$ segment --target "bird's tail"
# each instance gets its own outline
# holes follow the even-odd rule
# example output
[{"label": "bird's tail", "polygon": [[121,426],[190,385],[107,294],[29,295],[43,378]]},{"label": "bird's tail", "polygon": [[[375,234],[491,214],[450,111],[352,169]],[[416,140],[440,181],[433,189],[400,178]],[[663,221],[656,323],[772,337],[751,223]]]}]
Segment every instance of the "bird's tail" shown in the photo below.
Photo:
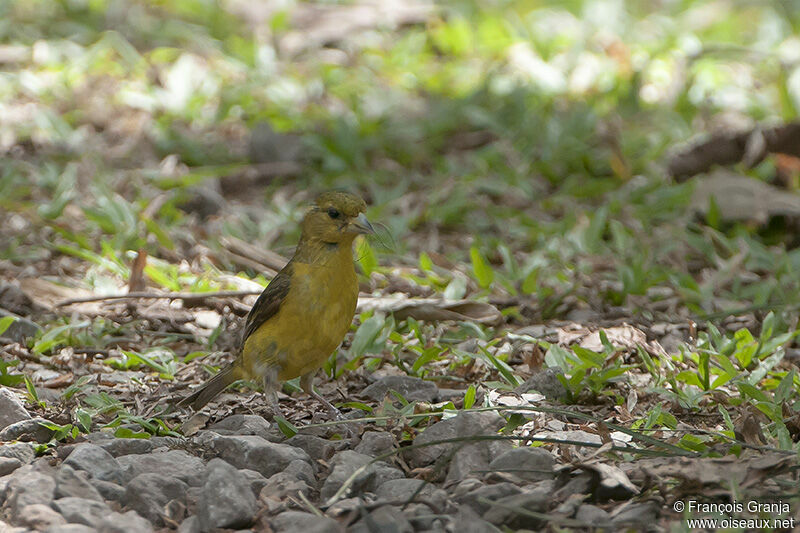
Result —
[{"label": "bird's tail", "polygon": [[181,407],[190,407],[195,411],[199,410],[231,384],[238,379],[235,374],[235,370],[234,366],[230,366],[219,372],[197,389],[190,395],[179,402],[177,405]]}]

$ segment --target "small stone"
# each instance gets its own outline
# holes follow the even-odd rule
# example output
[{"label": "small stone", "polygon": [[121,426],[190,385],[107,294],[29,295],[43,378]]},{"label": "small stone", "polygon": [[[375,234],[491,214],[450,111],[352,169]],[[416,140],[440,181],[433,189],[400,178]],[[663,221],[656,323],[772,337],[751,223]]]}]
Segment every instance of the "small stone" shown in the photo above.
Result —
[{"label": "small stone", "polygon": [[133,454],[146,454],[150,452],[154,449],[154,445],[150,439],[130,438],[115,438],[106,442],[98,443],[98,445],[115,457]]},{"label": "small stone", "polygon": [[136,511],[151,522],[157,525],[164,525],[161,515],[166,505],[173,500],[186,504],[187,484],[178,479],[170,478],[154,473],[144,473],[135,477],[127,484],[124,501],[128,507]]},{"label": "small stone", "polygon": [[473,478],[467,478],[457,485],[452,491],[453,499],[463,507],[467,507],[482,515],[487,511],[491,506],[483,500],[494,501],[513,495],[523,492],[518,486],[508,482],[503,482],[490,485],[486,485],[477,479]]},{"label": "small stone", "polygon": [[9,425],[23,420],[30,419],[31,415],[27,412],[22,401],[18,397],[12,390],[4,386],[0,386],[0,431]]},{"label": "small stone", "polygon": [[[44,529],[44,533],[97,533],[97,529],[92,527],[81,524],[65,524],[51,527],[45,530]],[[4,532],[0,527],[0,532]]]},{"label": "small stone", "polygon": [[458,509],[452,523],[452,530],[461,533],[497,533],[499,529],[482,519],[477,513],[468,506],[462,505]]},{"label": "small stone", "polygon": [[534,488],[515,495],[505,497],[495,501],[501,506],[492,506],[482,515],[485,520],[496,525],[504,525],[514,529],[528,528],[533,529],[538,529],[542,527],[544,522],[540,519],[514,512],[514,509],[524,509],[541,513],[546,512],[552,494],[553,482],[548,480],[542,482]]},{"label": "small stone", "polygon": [[51,506],[55,509],[70,523],[76,523],[96,527],[111,511],[109,507],[103,502],[76,497],[65,497],[53,501]]},{"label": "small stone", "polygon": [[[496,435],[499,429],[505,425],[505,420],[494,412],[461,412],[454,417],[433,424],[414,440],[414,445],[424,445],[434,441],[475,436]],[[411,450],[407,455],[409,463],[415,467],[424,467],[433,463],[444,454],[448,454],[455,448],[464,446],[463,442],[424,446]],[[511,446],[505,441],[483,441],[468,445],[483,447],[486,451],[486,458],[493,454],[500,455],[494,445],[501,442],[506,444],[506,449]]]},{"label": "small stone", "polygon": [[563,398],[567,395],[567,390],[558,378],[559,375],[563,375],[563,371],[557,368],[548,368],[534,374],[523,383],[516,388],[515,392],[522,394],[534,391],[541,393],[547,398],[551,400],[559,400]]},{"label": "small stone", "polygon": [[292,495],[296,496],[300,492],[307,495],[310,490],[308,484],[293,475],[286,472],[278,472],[269,478],[266,483],[262,488],[258,498],[262,500],[270,498],[274,500],[281,501],[288,496]]},{"label": "small stone", "polygon": [[635,529],[644,527],[648,525],[655,524],[660,514],[661,507],[654,501],[646,501],[648,502],[634,503],[620,509],[618,513],[614,513],[611,518],[613,527],[618,530],[625,528],[633,528]]},{"label": "small stone", "polygon": [[12,457],[6,457],[0,456],[0,477],[6,476],[11,473],[22,465],[22,461],[16,458]]},{"label": "small stone", "polygon": [[13,517],[20,517],[23,508],[29,505],[38,504],[49,505],[54,498],[55,482],[51,476],[33,469],[35,467],[23,467],[14,472],[13,478],[9,483],[6,490],[6,503]]},{"label": "small stone", "polygon": [[54,510],[48,505],[40,504],[32,504],[26,506],[20,510],[17,522],[21,525],[28,527],[34,530],[40,531],[51,527],[66,524],[67,520]]},{"label": "small stone", "polygon": [[124,513],[113,512],[101,521],[97,527],[98,533],[153,533],[153,527],[147,520],[134,511],[128,511]]},{"label": "small stone", "polygon": [[200,521],[197,515],[192,515],[184,520],[177,529],[177,533],[202,533]]},{"label": "small stone", "polygon": [[240,474],[238,470],[222,459],[212,459],[208,465],[205,481],[198,505],[199,511],[198,516],[205,532],[215,528],[224,528],[241,529],[252,524],[257,508],[256,501],[249,483],[244,476]]},{"label": "small stone", "polygon": [[227,417],[213,424],[210,429],[221,435],[255,435],[263,438],[271,441],[273,434],[270,423],[262,417],[257,415],[236,414]]},{"label": "small stone", "polygon": [[367,387],[362,391],[361,396],[377,401],[382,401],[390,390],[397,392],[404,398],[409,401],[435,402],[439,395],[439,391],[436,385],[432,382],[409,376],[388,376],[378,380]]},{"label": "small stone", "polygon": [[331,518],[318,516],[314,514],[296,511],[286,511],[269,520],[272,531],[283,533],[341,533],[342,529],[338,522]]},{"label": "small stone", "polygon": [[596,527],[609,527],[611,520],[609,513],[602,509],[596,506],[588,504],[581,504],[579,507],[575,515],[576,519],[588,524],[592,524]]},{"label": "small stone", "polygon": [[169,477],[178,479],[191,486],[200,486],[203,482],[205,471],[205,466],[202,460],[182,450],[171,450],[162,452],[155,452],[147,454],[123,455],[116,459],[129,479],[147,473],[158,474],[163,477]]},{"label": "small stone", "polygon": [[448,496],[446,491],[438,488],[434,485],[418,479],[402,478],[387,481],[377,488],[376,495],[379,500],[408,502],[406,501],[426,502],[439,509],[439,512],[443,512],[446,505]]},{"label": "small stone", "polygon": [[286,467],[282,473],[287,473],[304,482],[311,486],[316,484],[316,479],[314,475],[314,471],[310,464],[301,460],[294,460]]},{"label": "small stone", "polygon": [[258,472],[248,469],[240,469],[239,472],[248,482],[252,491],[255,496],[258,496],[260,492],[263,487],[267,483],[267,479],[262,475]]},{"label": "small stone", "polygon": [[364,433],[359,444],[353,449],[357,452],[374,458],[382,454],[393,451],[395,447],[395,441],[393,436],[389,432],[369,431]]},{"label": "small stone", "polygon": [[287,444],[273,443],[258,436],[220,435],[209,441],[210,448],[222,458],[237,468],[247,468],[257,471],[267,478],[283,470],[294,460],[299,460],[311,463],[310,457],[304,451]]},{"label": "small stone", "polygon": [[319,460],[329,461],[336,451],[334,444],[323,438],[302,433],[298,433],[289,439],[285,441],[285,444],[299,448],[305,451],[315,462]]},{"label": "small stone", "polygon": [[489,465],[489,470],[496,472],[506,472],[528,481],[536,481],[552,478],[555,460],[552,454],[545,449],[533,447],[520,447],[508,451],[496,457]]},{"label": "small stone", "polygon": [[27,294],[21,288],[17,280],[7,282],[5,281],[0,281],[0,302],[2,302],[4,312],[8,314],[12,313],[18,315],[28,315],[41,310],[41,306],[35,304]]},{"label": "small stone", "polygon": [[122,501],[125,493],[125,488],[118,484],[108,481],[93,479],[89,480],[93,486],[105,500],[118,501]]},{"label": "small stone", "polygon": [[88,482],[88,473],[82,471],[78,471],[67,465],[63,465],[58,470],[55,477],[56,482],[55,497],[62,498],[72,496],[103,502],[104,499],[95,487]]},{"label": "small stone", "polygon": [[593,485],[594,485],[593,475],[589,472],[584,471],[575,476],[571,477],[562,487],[558,489],[554,495],[554,501],[565,501],[572,496],[578,494],[582,495],[590,493]]},{"label": "small stone", "polygon": [[8,316],[12,316],[17,319],[3,332],[1,336],[21,344],[25,342],[27,338],[34,337],[41,329],[39,325],[28,319],[2,309],[0,309],[0,318]]},{"label": "small stone", "polygon": [[373,510],[367,518],[361,520],[352,526],[349,531],[353,533],[371,533],[374,531],[398,533],[413,533],[414,529],[401,509],[393,506],[384,505]]},{"label": "small stone", "polygon": [[48,442],[54,434],[54,430],[47,427],[43,424],[52,424],[50,421],[43,418],[38,417],[23,420],[7,425],[0,433],[0,441],[11,441],[18,440],[29,441],[34,440],[40,443]]},{"label": "small stone", "polygon": [[6,444],[0,445],[0,457],[11,458],[19,460],[24,465],[32,463],[35,458],[35,454],[33,445],[29,443],[17,442],[19,443]]},{"label": "small stone", "polygon": [[391,479],[398,479],[404,477],[401,471],[382,462],[372,463],[372,458],[351,450],[346,450],[336,454],[331,462],[332,470],[323,485],[320,494],[322,499],[326,500],[333,496],[353,474],[361,467],[370,463],[368,467],[355,478],[349,487],[349,491],[356,494],[365,491],[373,491],[387,481]]},{"label": "small stone", "polygon": [[64,463],[77,470],[81,470],[87,472],[91,478],[118,483],[123,483],[123,474],[122,467],[114,457],[100,447],[96,445],[88,443],[77,445],[65,460]]}]

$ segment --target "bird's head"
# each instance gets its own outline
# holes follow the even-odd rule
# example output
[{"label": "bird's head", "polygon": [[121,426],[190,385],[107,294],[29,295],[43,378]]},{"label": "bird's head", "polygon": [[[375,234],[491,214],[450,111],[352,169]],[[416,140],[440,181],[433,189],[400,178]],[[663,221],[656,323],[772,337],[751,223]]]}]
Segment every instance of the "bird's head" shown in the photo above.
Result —
[{"label": "bird's head", "polygon": [[302,240],[320,241],[328,244],[351,243],[357,234],[374,233],[374,229],[365,216],[366,204],[363,199],[352,193],[337,191],[322,193],[306,214],[302,223]]}]

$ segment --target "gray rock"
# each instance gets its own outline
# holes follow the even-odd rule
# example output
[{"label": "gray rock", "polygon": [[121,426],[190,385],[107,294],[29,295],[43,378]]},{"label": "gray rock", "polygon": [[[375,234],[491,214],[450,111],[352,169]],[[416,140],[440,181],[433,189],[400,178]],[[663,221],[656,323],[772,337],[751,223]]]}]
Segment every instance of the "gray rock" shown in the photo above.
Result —
[{"label": "gray rock", "polygon": [[[44,529],[44,533],[97,533],[97,529],[92,527],[81,524],[65,524],[51,527],[45,530]],[[0,532],[3,531],[1,528]]]},{"label": "gray rock", "polygon": [[12,517],[19,517],[23,508],[29,505],[38,504],[49,505],[53,499],[55,488],[55,480],[49,475],[36,470],[31,467],[23,467],[14,472],[13,479],[9,482],[6,492],[6,503]]},{"label": "gray rock", "polygon": [[565,501],[572,496],[578,494],[589,494],[594,484],[594,476],[589,472],[584,471],[575,476],[571,477],[564,485],[557,490],[554,496],[555,501]]},{"label": "gray rock", "polygon": [[404,502],[413,500],[419,502],[423,501],[429,503],[434,507],[438,509],[437,513],[442,513],[446,505],[448,496],[445,491],[436,487],[436,486],[419,479],[402,478],[387,481],[377,488],[376,495],[380,501],[399,501]]},{"label": "gray rock", "polygon": [[35,452],[32,444],[20,442],[16,443],[0,445],[0,457],[11,458],[16,459],[25,465],[33,462],[35,458]]},{"label": "gray rock", "polygon": [[255,496],[259,496],[258,495],[263,487],[267,482],[266,478],[258,472],[248,469],[240,469],[239,472],[248,482],[252,491]]},{"label": "gray rock", "polygon": [[201,533],[201,528],[200,521],[197,515],[192,515],[184,520],[177,529],[177,533]]},{"label": "gray rock", "polygon": [[368,431],[363,434],[360,443],[354,449],[356,452],[373,457],[392,451],[395,447],[395,440],[391,433],[376,431]]},{"label": "gray rock", "polygon": [[648,502],[634,503],[625,507],[621,507],[618,512],[612,514],[611,518],[613,527],[617,529],[628,528],[641,528],[650,525],[655,524],[660,514],[661,507],[655,501],[646,501]]},{"label": "gray rock", "polygon": [[11,457],[4,457],[0,456],[0,477],[6,476],[11,473],[22,465],[22,463],[19,459]]},{"label": "gray rock", "polygon": [[523,490],[516,485],[508,482],[503,482],[490,485],[486,485],[474,478],[467,478],[457,485],[452,491],[453,499],[463,507],[467,507],[481,515],[487,511],[491,506],[483,501],[485,500],[494,501],[513,495],[520,494]]},{"label": "gray rock", "polygon": [[209,428],[220,435],[254,435],[259,436],[267,440],[272,440],[273,434],[270,423],[262,417],[257,415],[237,414],[226,417],[214,424]]},{"label": "gray rock", "polygon": [[290,495],[295,496],[301,492],[306,495],[310,492],[310,488],[307,483],[299,479],[295,476],[286,472],[278,472],[269,478],[259,493],[259,499],[262,501],[269,498],[274,500],[281,501]]},{"label": "gray rock", "polygon": [[19,315],[27,315],[42,309],[39,305],[35,304],[31,299],[21,288],[17,280],[6,282],[0,282],[0,302],[2,302],[4,312]]},{"label": "gray rock", "polygon": [[200,486],[203,482],[205,471],[205,466],[202,460],[182,450],[171,450],[162,452],[156,452],[140,455],[124,455],[116,458],[128,479],[147,473],[158,474],[163,477],[169,477],[178,479],[191,486]]},{"label": "gray rock", "polygon": [[93,486],[105,500],[122,501],[125,493],[125,488],[118,484],[108,481],[93,479],[89,480]]},{"label": "gray rock", "polygon": [[460,533],[500,533],[500,530],[495,526],[484,520],[473,510],[468,506],[460,506],[452,522],[452,531]]},{"label": "gray rock", "polygon": [[362,391],[361,396],[377,401],[382,401],[390,390],[396,391],[408,401],[418,401],[431,402],[436,401],[439,395],[439,391],[437,387],[434,383],[410,376],[388,376],[378,380],[367,387]]},{"label": "gray rock", "polygon": [[38,417],[23,420],[7,425],[0,433],[0,441],[5,441],[22,440],[27,441],[34,440],[40,443],[48,442],[54,436],[54,430],[50,429],[42,424],[51,424],[51,422],[43,418]]},{"label": "gray rock", "polygon": [[366,517],[359,521],[349,528],[349,532],[354,533],[371,533],[375,531],[379,531],[383,533],[413,533],[414,529],[401,508],[385,505],[375,509]]},{"label": "gray rock", "polygon": [[310,464],[301,460],[294,460],[286,467],[282,473],[287,473],[304,482],[311,486],[316,485],[316,479],[314,475],[314,471]]},{"label": "gray rock", "polygon": [[270,520],[270,526],[275,533],[342,533],[344,528],[341,527],[337,521],[327,517],[320,517],[314,514],[296,511],[286,511],[279,514]]},{"label": "gray rock", "polygon": [[60,513],[65,518],[67,522],[87,525],[96,528],[99,524],[111,511],[109,507],[103,502],[76,497],[66,497],[52,501],[52,507]]},{"label": "gray rock", "polygon": [[299,433],[284,442],[285,444],[297,447],[305,451],[315,462],[321,459],[327,462],[334,454],[336,450],[333,443],[323,438],[306,434]]},{"label": "gray rock", "polygon": [[212,459],[208,465],[205,481],[198,505],[198,515],[203,531],[209,531],[216,528],[225,528],[240,529],[249,526],[253,521],[257,509],[255,497],[248,481],[238,470],[222,459]]},{"label": "gray rock", "polygon": [[304,451],[286,444],[272,443],[258,436],[233,436],[218,436],[209,442],[210,448],[222,458],[237,468],[247,468],[257,471],[267,478],[283,470],[294,460],[299,460],[311,463],[310,457]]},{"label": "gray rock", "polygon": [[493,472],[506,472],[528,481],[536,481],[546,479],[550,479],[554,476],[553,472],[555,460],[552,454],[545,449],[533,447],[520,447],[508,451],[496,457],[489,465],[489,469]]},{"label": "gray rock", "polygon": [[81,470],[87,472],[91,478],[118,483],[123,483],[123,474],[122,467],[114,457],[97,445],[86,443],[76,446],[63,463],[77,470]]},{"label": "gray rock", "polygon": [[[461,412],[457,416],[433,424],[414,440],[414,445],[424,445],[432,442],[460,437],[464,438],[477,435],[496,435],[498,430],[505,425],[505,420],[494,412]],[[407,455],[409,463],[415,467],[423,467],[432,464],[444,454],[451,452],[457,447],[461,447],[465,444],[459,442],[431,445],[413,449]],[[482,441],[465,445],[478,446],[486,449],[487,466],[492,454],[499,455],[500,449],[499,442],[505,443],[504,451],[511,446],[505,441]]]},{"label": "gray rock", "polygon": [[115,457],[133,454],[146,454],[152,451],[155,447],[153,443],[150,439],[129,438],[115,438],[104,442],[98,443],[98,445]]},{"label": "gray rock", "polygon": [[496,525],[504,525],[514,529],[526,528],[533,529],[540,529],[544,524],[543,520],[518,513],[514,509],[523,509],[543,513],[547,511],[549,502],[552,495],[553,481],[544,481],[535,487],[518,494],[501,498],[496,502],[504,507],[493,506],[482,515],[485,520]]},{"label": "gray rock", "polygon": [[147,520],[134,511],[128,511],[124,513],[113,512],[102,520],[97,527],[98,533],[153,533],[153,527]]},{"label": "gray rock", "polygon": [[[16,319],[1,335],[2,337],[10,339],[14,342],[20,343],[24,343],[27,338],[34,337],[41,329],[39,325],[32,321],[3,309],[0,309],[0,318],[11,316],[15,317]],[[2,303],[6,304],[5,299]]]},{"label": "gray rock", "polygon": [[558,378],[564,372],[557,368],[548,368],[534,374],[514,390],[520,394],[536,391],[540,393],[550,400],[558,400],[564,398],[567,394],[567,390]]},{"label": "gray rock", "polygon": [[363,466],[369,464],[366,469],[356,476],[349,488],[349,492],[357,494],[363,491],[373,491],[391,479],[398,479],[404,477],[401,471],[382,462],[372,463],[372,458],[351,450],[346,450],[336,454],[331,462],[332,470],[322,486],[321,495],[322,500],[327,500],[337,492],[350,477],[354,473]]},{"label": "gray rock", "polygon": [[32,418],[26,410],[23,403],[12,390],[4,386],[0,386],[0,429],[4,429],[9,425],[24,420]]},{"label": "gray rock", "polygon": [[579,506],[575,516],[576,519],[586,523],[591,524],[595,527],[609,527],[611,520],[609,513],[602,509],[596,506],[588,504],[583,504]]},{"label": "gray rock", "polygon": [[164,525],[162,514],[167,504],[174,500],[186,504],[187,484],[178,479],[170,478],[154,473],[144,473],[138,475],[127,484],[124,500],[128,507],[132,509],[156,525]]},{"label": "gray rock", "polygon": [[97,501],[104,502],[104,499],[99,492],[88,480],[88,474],[84,471],[78,471],[67,465],[63,465],[58,470],[55,477],[56,483],[55,498],[63,498],[73,496]]},{"label": "gray rock", "polygon": [[24,507],[19,511],[18,524],[32,529],[38,531],[44,530],[51,527],[66,524],[67,520],[49,506],[44,504],[32,504]]}]

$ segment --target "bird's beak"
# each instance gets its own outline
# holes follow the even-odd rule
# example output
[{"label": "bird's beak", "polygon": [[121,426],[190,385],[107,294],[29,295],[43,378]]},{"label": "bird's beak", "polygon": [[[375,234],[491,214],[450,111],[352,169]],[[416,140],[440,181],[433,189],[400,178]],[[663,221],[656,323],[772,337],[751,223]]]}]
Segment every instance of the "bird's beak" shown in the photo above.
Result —
[{"label": "bird's beak", "polygon": [[355,233],[366,234],[374,234],[375,232],[374,228],[363,213],[360,213],[357,217],[350,222],[351,227]]}]

